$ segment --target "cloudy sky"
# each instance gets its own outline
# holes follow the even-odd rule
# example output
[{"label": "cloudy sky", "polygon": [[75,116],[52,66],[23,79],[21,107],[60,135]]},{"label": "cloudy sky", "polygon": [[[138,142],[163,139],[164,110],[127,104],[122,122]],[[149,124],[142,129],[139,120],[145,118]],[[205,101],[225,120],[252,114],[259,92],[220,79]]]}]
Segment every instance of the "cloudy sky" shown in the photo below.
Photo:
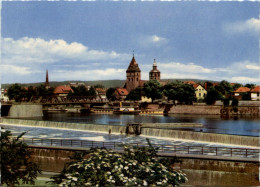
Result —
[{"label": "cloudy sky", "polygon": [[77,80],[92,80],[125,79],[125,72],[134,53],[136,59],[142,71],[142,79],[148,79],[148,73],[152,67],[153,59],[156,59],[162,78],[166,79],[173,78],[185,78],[206,79],[218,81],[225,80],[232,82],[251,83],[259,83],[259,40],[260,32],[259,9],[259,2],[103,2],[84,2],[80,1],[74,2],[2,2],[1,20],[2,24],[1,46],[2,58],[0,68],[2,83],[45,82],[45,73],[48,68],[50,81]]}]

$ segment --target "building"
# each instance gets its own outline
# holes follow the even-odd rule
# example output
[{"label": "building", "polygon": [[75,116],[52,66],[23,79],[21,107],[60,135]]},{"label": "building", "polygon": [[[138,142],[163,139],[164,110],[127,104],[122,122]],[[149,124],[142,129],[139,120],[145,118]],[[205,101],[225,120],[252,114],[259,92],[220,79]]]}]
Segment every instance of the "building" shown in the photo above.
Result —
[{"label": "building", "polygon": [[127,91],[130,92],[132,90],[133,90],[138,87],[141,86],[141,71],[134,57],[134,55],[129,65],[127,70],[126,71],[126,86],[125,86]]},{"label": "building", "polygon": [[244,94],[248,92],[250,92],[250,88],[246,87],[240,87],[234,91],[233,92],[233,96],[239,100],[242,100],[243,94]]},{"label": "building", "polygon": [[251,100],[260,100],[260,94],[259,96],[260,90],[260,86],[256,86],[255,88],[251,89],[250,93],[251,97]]},{"label": "building", "polygon": [[155,60],[154,58],[153,68],[149,73],[149,80],[156,80],[160,82],[160,72],[157,68],[157,65]]},{"label": "building", "polygon": [[48,89],[50,88],[48,74],[48,70],[46,70],[46,75],[45,88]]},{"label": "building", "polygon": [[106,94],[107,89],[105,88],[95,88],[97,96],[98,96],[102,99],[107,99]]},{"label": "building", "polygon": [[126,98],[129,93],[127,89],[123,88],[116,88],[116,89],[114,93],[115,98],[118,100],[122,100],[126,99]]},{"label": "building", "polygon": [[193,84],[194,90],[195,88],[195,94],[198,102],[198,100],[204,100],[207,94],[207,92],[205,88],[204,88],[199,84]]},{"label": "building", "polygon": [[71,91],[73,94],[73,89],[68,85],[60,85],[62,86],[57,86],[54,91],[54,94],[60,96],[67,96]]}]

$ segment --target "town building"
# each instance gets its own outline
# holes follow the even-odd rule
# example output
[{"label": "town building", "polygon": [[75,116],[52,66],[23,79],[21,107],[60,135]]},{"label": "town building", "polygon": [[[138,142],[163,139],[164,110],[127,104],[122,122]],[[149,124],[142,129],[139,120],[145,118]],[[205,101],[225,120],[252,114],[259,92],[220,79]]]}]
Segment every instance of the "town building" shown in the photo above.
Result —
[{"label": "town building", "polygon": [[233,96],[239,100],[242,100],[243,94],[250,92],[250,88],[246,87],[240,87],[234,91],[233,92]]},{"label": "town building", "polygon": [[157,64],[154,58],[153,68],[149,73],[149,80],[156,80],[160,82],[160,72],[157,68]]},{"label": "town building", "polygon": [[115,98],[118,100],[122,100],[126,99],[126,98],[129,93],[127,89],[123,88],[116,88],[116,89],[114,93]]},{"label": "town building", "polygon": [[251,89],[250,93],[251,97],[251,100],[260,100],[260,86],[256,86],[255,88]]},{"label": "town building", "polygon": [[46,75],[45,88],[48,89],[50,88],[49,82],[48,71],[47,69],[46,71]]},{"label": "town building", "polygon": [[67,96],[71,91],[73,94],[73,88],[72,90],[71,86],[67,85],[59,85],[61,86],[57,86],[54,91],[54,94],[60,96]]},{"label": "town building", "polygon": [[141,86],[141,71],[134,57],[134,55],[129,65],[127,70],[126,71],[126,86],[125,86],[127,91],[130,92],[132,90],[133,90],[138,87]]},{"label": "town building", "polygon": [[207,94],[207,92],[205,88],[204,88],[199,84],[193,84],[194,90],[195,88],[195,93],[197,100],[197,101],[202,100],[204,100]]}]

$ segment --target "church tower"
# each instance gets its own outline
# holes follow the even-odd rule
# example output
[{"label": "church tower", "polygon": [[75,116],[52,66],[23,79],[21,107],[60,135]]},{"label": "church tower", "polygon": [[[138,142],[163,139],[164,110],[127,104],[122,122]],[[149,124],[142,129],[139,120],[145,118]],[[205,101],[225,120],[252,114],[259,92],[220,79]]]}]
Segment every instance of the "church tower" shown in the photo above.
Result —
[{"label": "church tower", "polygon": [[156,80],[160,82],[160,72],[157,68],[157,64],[155,60],[155,58],[153,64],[153,68],[150,72],[149,75],[149,80]]},{"label": "church tower", "polygon": [[134,54],[133,57],[129,65],[127,70],[126,71],[126,88],[128,91],[129,92],[134,89],[140,86],[141,76],[141,71],[134,57]]},{"label": "church tower", "polygon": [[47,69],[46,71],[46,75],[45,88],[48,89],[50,88],[49,84],[48,71]]}]

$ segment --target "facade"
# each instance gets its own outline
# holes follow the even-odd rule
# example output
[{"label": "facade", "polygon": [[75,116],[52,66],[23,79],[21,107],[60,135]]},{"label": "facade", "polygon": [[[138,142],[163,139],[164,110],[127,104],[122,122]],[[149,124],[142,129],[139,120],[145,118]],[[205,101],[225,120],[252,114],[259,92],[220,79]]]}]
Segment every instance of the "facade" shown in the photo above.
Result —
[{"label": "facade", "polygon": [[127,96],[129,93],[127,89],[123,88],[116,88],[115,92],[114,93],[114,97],[115,95],[116,99],[120,100],[124,100]]},{"label": "facade", "polygon": [[98,96],[102,99],[107,99],[106,94],[107,89],[105,88],[95,88],[97,96]]},{"label": "facade", "polygon": [[193,87],[195,88],[195,92],[197,100],[204,100],[207,94],[207,92],[205,88],[204,88],[199,84],[194,84]]},{"label": "facade", "polygon": [[132,89],[133,90],[138,87],[141,86],[141,71],[134,57],[134,55],[129,65],[127,70],[126,71],[126,89],[129,93]]},{"label": "facade", "polygon": [[233,92],[233,96],[239,100],[242,100],[243,93],[244,94],[248,92],[250,92],[250,88],[246,87],[240,87]]},{"label": "facade", "polygon": [[260,86],[257,86],[250,91],[251,99],[252,100],[260,100]]},{"label": "facade", "polygon": [[160,72],[157,68],[157,65],[155,60],[154,58],[153,69],[150,71],[149,76],[149,80],[156,80],[160,82]]},{"label": "facade", "polygon": [[71,92],[73,92],[72,88],[68,85],[60,85],[62,86],[57,86],[54,91],[54,94],[60,96],[66,96]]}]

